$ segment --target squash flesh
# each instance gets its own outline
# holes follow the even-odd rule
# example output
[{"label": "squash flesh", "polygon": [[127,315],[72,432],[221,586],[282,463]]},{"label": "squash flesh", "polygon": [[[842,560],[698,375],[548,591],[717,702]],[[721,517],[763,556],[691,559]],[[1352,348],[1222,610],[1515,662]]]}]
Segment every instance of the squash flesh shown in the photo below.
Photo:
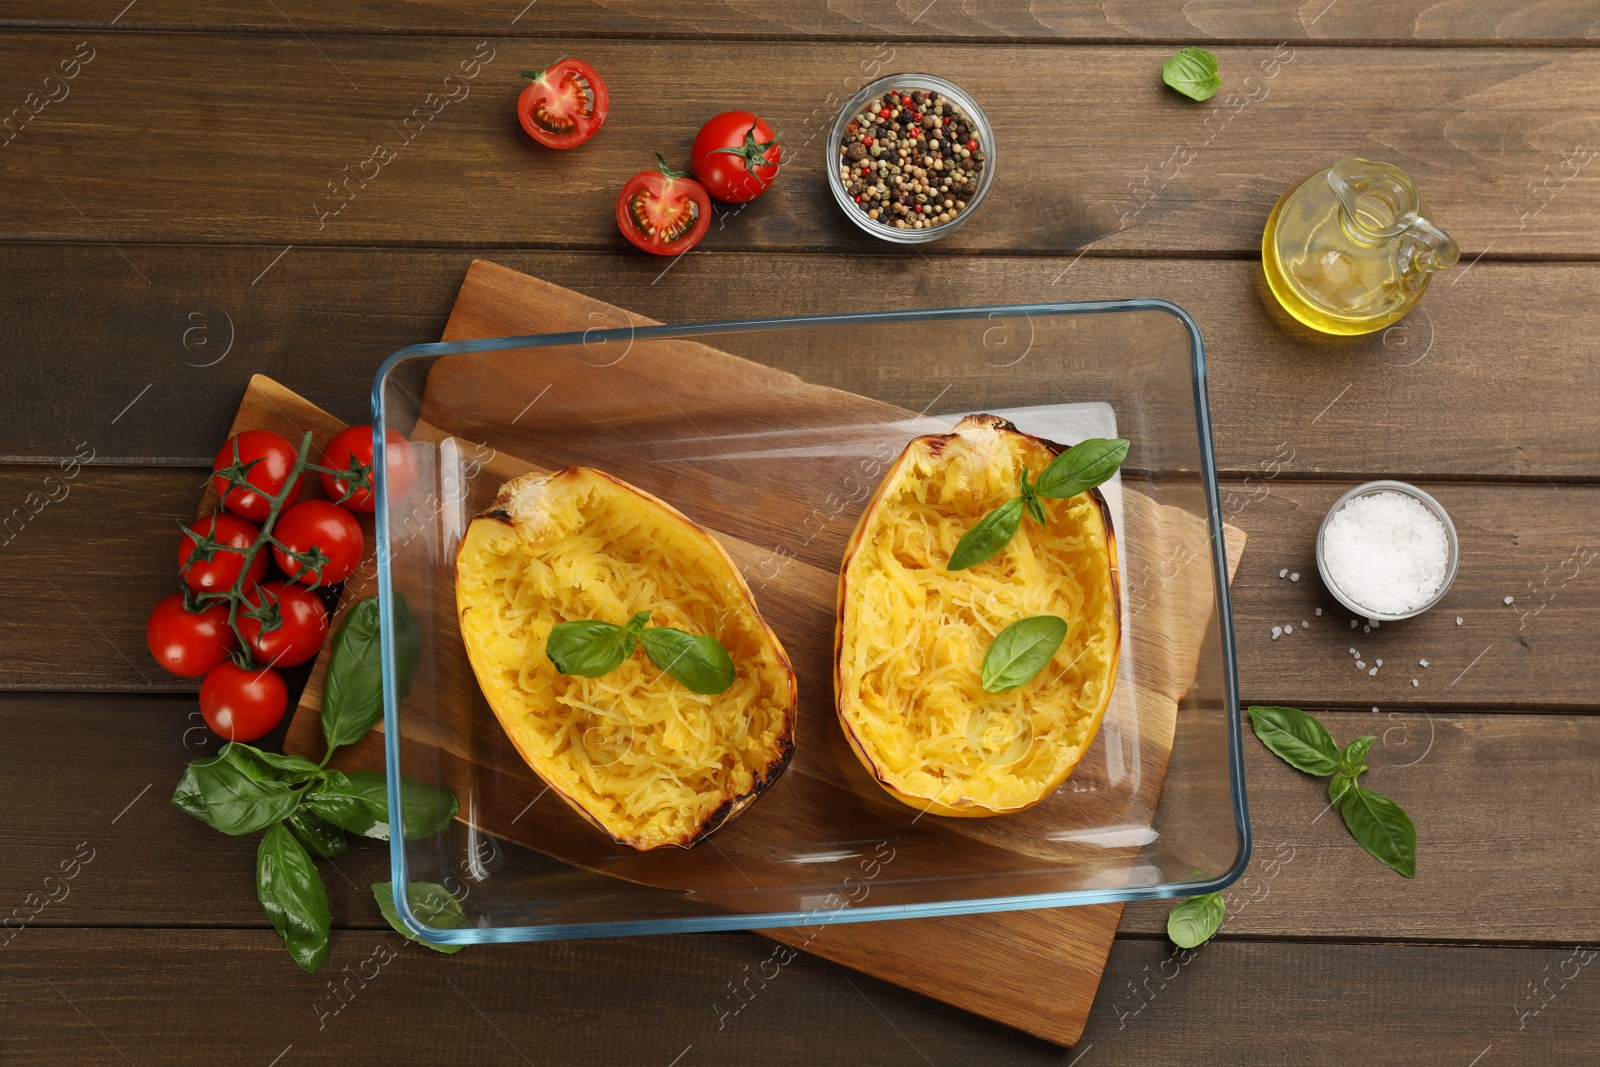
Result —
[{"label": "squash flesh", "polygon": [[[986,816],[1022,810],[1044,798],[1064,781],[1092,742],[1110,698],[1120,646],[1120,624],[1113,535],[1098,492],[1043,502],[1051,524],[1046,529],[1025,517],[1015,538],[997,557],[961,572],[945,569],[958,541],[983,515],[1017,494],[1018,477],[1025,468],[1036,477],[1060,450],[990,416],[965,419],[954,434],[917,438],[890,469],[859,525],[841,575],[836,684],[840,719],[859,758],[889,792],[913,807],[946,815]],[[989,694],[981,688],[981,666],[989,644],[1000,630],[1021,618],[1045,613],[1066,618],[1069,632],[1050,664],[1029,683],[1005,693]]]},{"label": "squash flesh", "polygon": [[[528,764],[573,807],[619,842],[641,849],[692,844],[736,814],[777,777],[792,753],[796,703],[794,676],[780,644],[760,616],[732,561],[712,537],[662,501],[597,471],[574,467],[550,476],[526,476],[504,487],[495,506],[470,524],[457,557],[457,598],[462,636],[480,686],[503,727]],[[651,623],[714,636],[728,649],[738,671],[733,686],[717,695],[696,694],[650,664],[640,650],[601,678],[560,675],[544,653],[545,641],[556,622],[588,618],[622,623],[643,609],[653,612]]]}]

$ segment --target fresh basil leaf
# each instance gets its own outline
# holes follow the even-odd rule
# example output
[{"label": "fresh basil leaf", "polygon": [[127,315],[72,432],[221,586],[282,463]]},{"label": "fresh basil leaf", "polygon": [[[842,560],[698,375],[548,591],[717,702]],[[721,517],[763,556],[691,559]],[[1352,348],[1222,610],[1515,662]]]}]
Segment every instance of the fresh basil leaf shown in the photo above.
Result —
[{"label": "fresh basil leaf", "polygon": [[1007,626],[996,635],[985,655],[982,666],[982,686],[985,691],[993,693],[1008,691],[1029,682],[1049,663],[1062,643],[1068,631],[1067,621],[1059,616],[1042,615],[1024,618]]},{"label": "fresh basil leaf", "polygon": [[319,776],[323,772],[315,763],[297,756],[267,752],[243,743],[228,742],[217,751],[217,758],[231,764],[247,776],[259,782],[282,782],[297,784],[309,781]]},{"label": "fresh basil leaf", "polygon": [[[435,883],[409,882],[407,889],[408,901],[412,912],[419,921],[429,926],[439,928],[466,928],[468,921],[460,902],[442,886]],[[464,945],[439,943],[421,939],[401,921],[394,903],[392,882],[374,883],[373,890],[379,909],[392,928],[411,940],[442,953],[452,954],[459,951]]]},{"label": "fresh basil leaf", "polygon": [[343,829],[328,822],[306,807],[299,807],[290,814],[283,823],[313,858],[326,859],[348,854],[349,844]]},{"label": "fresh basil leaf", "polygon": [[1340,770],[1353,780],[1366,770],[1365,758],[1377,738],[1373,736],[1365,736],[1352,741],[1342,752],[1340,758]]},{"label": "fresh basil leaf", "polygon": [[[325,678],[321,718],[325,738],[330,750],[360,741],[383,717],[384,708],[380,603],[377,598],[368,598],[352,606],[332,640],[332,650]],[[421,632],[403,597],[396,595],[394,607],[394,657],[399,695],[404,698],[410,687],[421,656]]]},{"label": "fresh basil leaf", "polygon": [[1169,911],[1167,923],[1168,936],[1179,948],[1190,949],[1197,947],[1208,940],[1217,932],[1225,918],[1225,905],[1220,893],[1215,892],[1188,898]]},{"label": "fresh basil leaf", "polygon": [[1342,772],[1337,772],[1329,779],[1328,792],[1331,805],[1337,806],[1351,787],[1354,781],[1353,777]]},{"label": "fresh basil leaf", "polygon": [[1024,495],[1025,508],[1028,515],[1041,525],[1048,525],[1048,519],[1041,498],[1035,494],[1029,493]]},{"label": "fresh basil leaf", "polygon": [[[401,784],[402,814],[405,836],[414,840],[433,836],[449,826],[459,811],[458,799],[450,789],[425,783],[402,775]],[[380,772],[357,772],[348,776],[357,787],[375,791],[386,798],[386,777]]]},{"label": "fresh basil leaf", "polygon": [[1186,47],[1166,61],[1162,68],[1163,80],[1167,85],[1183,95],[1197,101],[1207,101],[1220,87],[1221,81],[1217,57],[1210,51],[1195,47]]},{"label": "fresh basil leaf", "polygon": [[633,628],[597,620],[579,620],[559,623],[552,627],[545,646],[546,655],[559,673],[593,678],[600,677],[618,668],[635,650],[637,638]]},{"label": "fresh basil leaf", "polygon": [[997,507],[981,519],[960,539],[947,565],[949,571],[963,570],[992,558],[1010,543],[1019,528],[1024,509],[1024,499],[1019,496]]},{"label": "fresh basil leaf", "polygon": [[1070,498],[1104,483],[1117,473],[1130,448],[1130,442],[1125,439],[1090,438],[1083,441],[1057,456],[1041,474],[1033,487],[1039,496],[1056,499]]},{"label": "fresh basil leaf", "polygon": [[191,761],[173,796],[173,803],[188,813],[225,833],[236,836],[257,831],[287,817],[300,801],[300,795],[289,783],[278,781],[258,781],[233,764],[217,756]]},{"label": "fresh basil leaf", "polygon": [[1371,855],[1408,878],[1415,877],[1416,853],[1416,835],[1414,825],[1406,814],[1393,800],[1353,783],[1340,806],[1345,823],[1352,835]]},{"label": "fresh basil leaf", "polygon": [[330,659],[324,682],[321,719],[325,739],[330,750],[353,743],[363,737],[382,716],[383,706],[379,601],[370,597],[354,605],[347,613],[339,629],[332,638]]},{"label": "fresh basil leaf", "polygon": [[330,908],[324,885],[309,855],[297,839],[281,825],[274,825],[265,834],[258,849],[256,882],[258,898],[293,959],[304,970],[315,973],[326,960],[329,953]]},{"label": "fresh basil leaf", "polygon": [[[323,819],[347,831],[378,840],[389,840],[390,827],[386,776],[382,772],[361,771],[348,774],[330,769],[323,784],[306,797],[305,806]],[[459,810],[457,798],[451,790],[401,776],[402,815],[407,837],[413,839],[429,837],[447,828]]]},{"label": "fresh basil leaf", "polygon": [[1340,752],[1328,730],[1319,720],[1297,709],[1277,706],[1250,706],[1248,710],[1255,733],[1266,747],[1291,765],[1304,772],[1320,776],[1330,775],[1339,770]]},{"label": "fresh basil leaf", "polygon": [[693,692],[710,695],[720,694],[732,686],[736,676],[735,666],[726,648],[714,638],[707,635],[697,635],[666,627],[654,627],[643,630],[640,639],[648,657],[657,668],[667,673]]},{"label": "fresh basil leaf", "polygon": [[325,779],[307,794],[304,800],[305,807],[326,821],[349,832],[379,840],[389,840],[389,823],[386,786],[383,775],[370,773],[349,775],[334,769],[325,771]]}]

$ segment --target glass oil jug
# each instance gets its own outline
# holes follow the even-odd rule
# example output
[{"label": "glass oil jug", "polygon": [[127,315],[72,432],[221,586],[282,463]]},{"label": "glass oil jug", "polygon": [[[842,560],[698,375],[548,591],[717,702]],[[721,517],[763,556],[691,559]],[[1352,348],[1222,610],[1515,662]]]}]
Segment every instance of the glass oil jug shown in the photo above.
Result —
[{"label": "glass oil jug", "polygon": [[1263,236],[1263,265],[1268,284],[1281,305],[1300,322],[1323,332],[1347,335],[1367,333],[1382,329],[1404,316],[1421,296],[1434,272],[1454,266],[1460,254],[1454,240],[1423,216],[1425,205],[1410,178],[1399,167],[1352,157],[1308,177],[1281,197],[1268,219]]}]

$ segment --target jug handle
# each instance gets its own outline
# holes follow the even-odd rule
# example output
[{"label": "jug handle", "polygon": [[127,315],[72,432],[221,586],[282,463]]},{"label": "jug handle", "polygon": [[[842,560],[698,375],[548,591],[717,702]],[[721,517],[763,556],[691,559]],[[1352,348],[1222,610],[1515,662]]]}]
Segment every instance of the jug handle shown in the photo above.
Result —
[{"label": "jug handle", "polygon": [[1449,269],[1459,261],[1459,248],[1451,237],[1424,217],[1415,215],[1407,228],[1408,235],[1416,239],[1423,247],[1416,253],[1415,260],[1417,266],[1428,272]]}]

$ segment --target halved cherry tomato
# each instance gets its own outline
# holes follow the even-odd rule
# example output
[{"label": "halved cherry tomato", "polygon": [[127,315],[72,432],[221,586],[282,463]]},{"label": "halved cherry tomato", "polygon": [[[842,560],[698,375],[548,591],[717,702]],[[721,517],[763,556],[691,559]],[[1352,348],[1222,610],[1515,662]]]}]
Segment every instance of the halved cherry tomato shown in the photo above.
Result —
[{"label": "halved cherry tomato", "polygon": [[218,664],[207,674],[201,685],[199,696],[203,718],[212,731],[226,740],[240,742],[254,741],[268,733],[280,722],[287,707],[287,687],[277,671],[262,666],[247,671],[229,660]]},{"label": "halved cherry tomato", "polygon": [[308,661],[320,651],[328,630],[328,613],[319,596],[300,585],[283,582],[267,582],[248,591],[238,617],[240,631],[260,664],[280,668],[292,667]]},{"label": "halved cherry tomato", "polygon": [[[244,554],[230,549],[248,549],[259,537],[259,529],[255,524],[223,512],[218,512],[186,528],[180,543],[178,555],[180,572],[186,584],[196,592],[218,592],[232,589],[244,566]],[[264,550],[257,552],[250,563],[246,587],[258,583],[265,573],[269,553]],[[202,539],[209,543],[206,549],[199,547]]]},{"label": "halved cherry tomato", "polygon": [[711,196],[721,201],[739,203],[750,201],[765,192],[777,175],[781,157],[777,136],[765,121],[749,111],[729,111],[715,116],[702,127],[693,143],[691,161],[694,174]]},{"label": "halved cherry tomato", "polygon": [[[320,474],[321,485],[328,498],[340,506],[353,512],[370,513],[375,510],[376,500],[371,478],[374,456],[373,426],[348,427],[330,439],[321,456],[320,466],[350,472],[350,479],[340,479],[326,473]],[[416,461],[411,446],[405,437],[396,431],[389,429],[386,433],[386,467],[390,498],[397,500],[403,498],[415,481]],[[367,472],[369,487],[357,485],[358,466]]]},{"label": "halved cherry tomato", "polygon": [[227,658],[235,645],[235,636],[228,624],[228,608],[221,604],[214,604],[198,612],[187,611],[183,593],[172,593],[158,602],[147,622],[147,644],[156,661],[166,670],[181,677],[196,677],[206,674]]},{"label": "halved cherry tomato", "polygon": [[608,114],[609,94],[603,79],[589,64],[566,57],[541,72],[521,71],[520,76],[531,80],[519,97],[517,108],[519,120],[527,133],[541,144],[554,149],[568,149],[584,143],[600,129]]},{"label": "halved cherry tomato", "polygon": [[[282,513],[272,532],[274,540],[282,547],[274,547],[273,554],[279,566],[290,579],[309,585],[332,585],[345,580],[361,560],[365,539],[359,525],[349,512],[324,500],[305,500]],[[298,560],[288,553],[293,552],[312,557]]]},{"label": "halved cherry tomato", "polygon": [[617,200],[616,215],[619,229],[637,247],[657,255],[677,255],[694,247],[706,233],[711,219],[711,204],[705,189],[684,171],[677,171],[668,167],[664,159],[658,154],[658,169],[638,173],[625,184]]},{"label": "halved cherry tomato", "polygon": [[[247,430],[229,439],[217,453],[214,462],[212,484],[227,510],[257,522],[263,522],[271,512],[271,498],[283,490],[297,457],[297,451],[283,436],[264,430]],[[219,473],[231,471],[245,478],[249,488],[236,485]],[[299,493],[301,485],[297,479],[286,500],[291,504]]]}]

